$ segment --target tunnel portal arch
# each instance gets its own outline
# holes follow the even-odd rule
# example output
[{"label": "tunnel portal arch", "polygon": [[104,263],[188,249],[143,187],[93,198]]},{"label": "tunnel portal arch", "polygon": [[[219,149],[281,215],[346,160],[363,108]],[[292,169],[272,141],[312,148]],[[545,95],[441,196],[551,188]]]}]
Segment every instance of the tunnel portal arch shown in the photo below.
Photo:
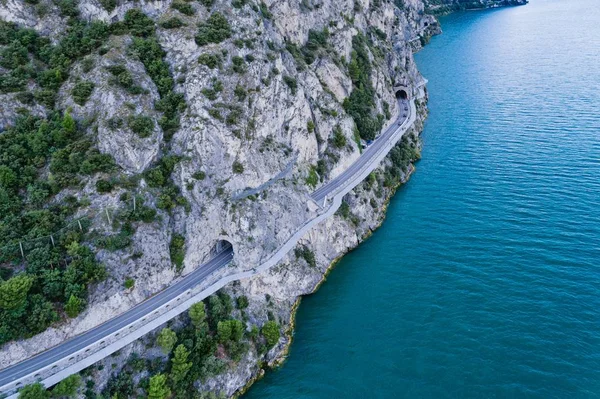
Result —
[{"label": "tunnel portal arch", "polygon": [[233,245],[228,241],[223,239],[219,239],[211,249],[210,253],[212,257],[213,256],[217,255],[222,252],[228,249],[233,247]]},{"label": "tunnel portal arch", "polygon": [[397,99],[401,100],[405,100],[409,99],[409,96],[407,88],[403,87],[399,87],[395,88],[395,94]]}]

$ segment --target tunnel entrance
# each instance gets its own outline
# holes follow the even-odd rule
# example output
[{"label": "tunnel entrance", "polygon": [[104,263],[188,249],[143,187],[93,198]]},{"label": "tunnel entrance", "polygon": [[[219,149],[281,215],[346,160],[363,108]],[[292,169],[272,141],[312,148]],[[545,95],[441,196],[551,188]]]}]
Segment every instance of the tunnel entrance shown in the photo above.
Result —
[{"label": "tunnel entrance", "polygon": [[221,253],[222,252],[232,248],[232,244],[229,242],[225,240],[218,240],[214,246],[212,247],[211,252],[210,251],[211,256],[215,256]]},{"label": "tunnel entrance", "polygon": [[406,100],[408,99],[408,95],[407,91],[403,89],[400,89],[396,91],[396,98],[402,100]]}]

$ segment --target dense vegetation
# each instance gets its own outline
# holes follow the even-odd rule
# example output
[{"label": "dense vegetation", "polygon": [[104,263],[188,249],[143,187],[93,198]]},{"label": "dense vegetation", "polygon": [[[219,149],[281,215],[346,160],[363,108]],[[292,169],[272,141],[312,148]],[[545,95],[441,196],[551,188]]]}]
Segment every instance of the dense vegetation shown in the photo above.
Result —
[{"label": "dense vegetation", "polygon": [[109,34],[109,26],[101,22],[93,22],[88,25],[74,20],[67,29],[65,37],[56,45],[52,45],[48,38],[39,36],[36,32],[30,29],[19,28],[16,24],[0,21],[0,45],[4,46],[0,54],[0,66],[7,69],[7,73],[0,74],[0,93],[15,92],[26,92],[28,83],[35,83],[36,91],[32,94],[35,101],[47,107],[52,108],[59,88],[68,77],[73,62],[97,48],[106,40]]},{"label": "dense vegetation", "polygon": [[[278,342],[280,337],[280,325],[274,320],[270,320],[264,324],[260,330],[256,326],[248,329],[245,322],[232,317],[234,310],[234,302],[230,296],[222,292],[192,306],[188,313],[191,322],[185,327],[177,330],[167,327],[162,329],[157,336],[156,343],[168,357],[167,362],[163,357],[152,360],[144,360],[133,354],[124,370],[113,376],[102,393],[105,398],[127,398],[142,395],[164,399],[170,395],[184,398],[209,398],[214,396],[197,392],[193,385],[195,381],[203,381],[207,378],[225,371],[228,362],[238,362],[252,344],[259,353],[263,354]],[[247,305],[247,298],[239,297],[236,301],[240,313],[244,319],[244,309]],[[149,376],[144,375],[138,385],[136,375],[145,370],[149,372]]]},{"label": "dense vegetation", "polygon": [[25,387],[19,391],[19,399],[39,399],[62,398],[60,399],[68,398],[72,398],[76,397],[77,391],[81,383],[81,377],[76,374],[68,377],[59,383],[50,390],[46,390],[41,383],[33,384]]},{"label": "dense vegetation", "polygon": [[401,141],[394,146],[388,155],[392,162],[392,165],[386,169],[384,176],[384,185],[387,187],[394,187],[400,183],[400,180],[403,175],[408,172],[408,168],[411,163],[420,158],[420,153],[415,143],[406,135],[404,135]]},{"label": "dense vegetation", "polygon": [[195,37],[195,40],[199,47],[212,43],[219,43],[231,37],[232,31],[229,23],[223,15],[217,12],[211,14],[207,20],[199,24],[198,32]]},{"label": "dense vegetation", "polygon": [[[73,216],[80,206],[88,204],[72,196],[56,195],[66,188],[81,188],[90,175],[100,172],[112,176],[117,169],[111,156],[99,153],[80,125],[65,111],[53,110],[57,92],[69,76],[71,67],[75,62],[106,43],[110,34],[131,33],[134,37],[132,51],[139,57],[158,89],[160,96],[155,108],[164,115],[159,122],[168,139],[179,126],[179,115],[186,105],[182,95],[173,91],[174,83],[164,58],[165,54],[156,40],[154,21],[137,9],[128,10],[123,21],[110,26],[101,22],[85,23],[76,19],[76,7],[67,2],[61,6],[62,13],[71,17],[64,37],[55,45],[32,30],[21,28],[14,24],[0,21],[0,65],[7,72],[0,75],[0,92],[18,92],[18,97],[30,104],[36,102],[48,108],[47,118],[34,117],[25,112],[0,137],[0,273],[0,343],[42,332],[63,314],[74,318],[86,305],[88,285],[106,277],[105,269],[95,261],[94,246],[116,251],[130,245],[135,228],[132,223],[153,221],[157,212],[143,205],[143,199],[139,197],[137,210],[119,211],[112,222],[121,232],[107,237],[91,237],[87,231],[88,220],[73,221]],[[178,189],[169,179],[174,165],[172,157],[167,157],[151,170],[150,186],[159,188],[157,207],[168,210],[186,204]],[[108,67],[116,84],[134,94],[140,94],[144,90],[135,85],[131,74],[122,64]],[[154,121],[145,115],[133,115],[127,121],[128,127],[141,137],[149,137],[154,127]],[[93,82],[77,81],[70,93],[78,105],[84,105],[94,89]],[[97,193],[111,192],[117,183],[127,186],[127,182],[112,178],[96,180]],[[124,120],[107,120],[108,126],[123,127]]]},{"label": "dense vegetation", "polygon": [[174,81],[171,75],[168,64],[164,61],[165,53],[162,49],[154,33],[154,22],[138,9],[130,9],[125,16],[125,22],[128,27],[131,34],[135,36],[132,46],[133,53],[137,56],[144,65],[148,74],[155,84],[161,98],[156,105],[156,109],[164,114],[158,123],[164,131],[164,137],[168,141],[179,127],[180,123],[180,114],[186,108],[186,104],[183,95],[174,91]]},{"label": "dense vegetation", "polygon": [[[53,111],[54,103],[58,90],[68,77],[73,63],[102,45],[109,36],[109,26],[101,22],[84,23],[72,18],[63,38],[55,45],[32,30],[20,28],[14,24],[0,21],[0,65],[9,71],[0,76],[0,92],[17,92],[31,102],[35,101],[49,109],[47,118],[38,118],[25,114],[0,135],[0,256],[0,343],[39,333],[57,320],[63,311],[70,317],[76,316],[85,306],[88,285],[105,278],[105,270],[96,260],[93,251],[84,244],[87,237],[85,220],[74,223],[67,223],[81,204],[74,196],[63,196],[59,202],[54,196],[67,187],[79,187],[87,176],[99,172],[111,172],[115,167],[111,156],[98,153],[68,112]],[[71,93],[78,104],[84,104],[94,88],[90,82],[78,82]],[[62,12],[74,17],[69,4],[63,4]],[[22,272],[12,276],[21,264],[25,267]],[[33,95],[25,90],[31,85],[35,87]]]},{"label": "dense vegetation", "polygon": [[[53,201],[53,196],[64,188],[78,186],[85,175],[110,171],[114,165],[111,157],[97,152],[79,130],[70,115],[55,112],[46,120],[29,116],[20,117],[13,126],[0,135],[0,246],[0,262],[5,265],[4,281],[0,283],[0,343],[41,332],[57,319],[64,305],[70,301],[70,315],[76,315],[83,308],[87,294],[87,284],[104,279],[104,268],[95,261],[93,252],[86,246],[81,244],[86,238],[85,230],[77,224],[67,225],[67,221],[81,204],[73,197],[66,196],[61,202]],[[10,264],[25,264],[25,271],[9,279],[12,270]]]},{"label": "dense vegetation", "polygon": [[348,71],[354,87],[351,95],[344,100],[343,106],[347,113],[352,116],[356,124],[361,137],[366,140],[373,140],[381,129],[383,125],[383,116],[374,116],[375,112],[375,92],[371,82],[371,65],[369,57],[367,39],[360,33],[353,37],[353,49],[348,67]]}]

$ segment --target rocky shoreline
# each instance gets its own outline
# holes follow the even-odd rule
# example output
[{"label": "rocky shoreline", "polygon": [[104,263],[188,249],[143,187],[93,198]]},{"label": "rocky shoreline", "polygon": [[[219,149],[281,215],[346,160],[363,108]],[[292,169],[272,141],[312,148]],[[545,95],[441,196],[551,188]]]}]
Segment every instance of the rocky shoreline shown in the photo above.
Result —
[{"label": "rocky shoreline", "polygon": [[[220,291],[228,298],[247,303],[231,308],[225,317],[244,322],[245,332],[235,357],[231,347],[220,342],[210,359],[218,364],[218,373],[211,371],[193,386],[199,391],[238,397],[267,369],[283,364],[292,340],[296,312],[302,296],[316,292],[342,256],[365,240],[384,220],[388,204],[398,187],[409,179],[420,153],[420,136],[427,113],[427,91],[411,55],[441,30],[434,17],[425,13],[423,0],[404,0],[391,3],[272,0],[253,7],[240,0],[233,11],[229,3],[207,1],[209,8],[178,6],[186,17],[174,12],[170,1],[143,2],[140,10],[161,23],[157,37],[171,68],[176,89],[190,104],[181,117],[181,126],[168,145],[161,142],[164,133],[159,125],[142,140],[119,126],[116,132],[110,126],[129,109],[158,118],[154,105],[160,96],[144,65],[130,54],[131,37],[116,35],[94,59],[100,67],[90,73],[82,60],[73,66],[73,77],[64,84],[56,98],[61,108],[69,109],[81,125],[88,122],[101,151],[113,155],[118,166],[130,177],[170,156],[180,162],[170,169],[172,186],[181,191],[180,205],[167,211],[157,206],[165,198],[146,185],[147,174],[141,175],[146,204],[157,207],[158,222],[136,226],[129,247],[113,249],[95,248],[111,277],[93,287],[86,310],[29,339],[9,342],[0,349],[0,368],[16,362],[90,328],[126,310],[169,285],[181,272],[188,273],[204,261],[219,242],[226,240],[235,246],[236,261],[232,267],[240,271],[260,262],[314,211],[305,200],[312,189],[342,172],[360,155],[361,141],[357,127],[360,117],[348,103],[360,76],[359,52],[367,60],[373,122],[388,123],[399,113],[394,90],[397,84],[415,91],[418,119],[377,170],[346,196],[338,214],[313,228],[284,260],[264,274],[230,284]],[[124,373],[142,388],[153,373],[167,370],[170,358],[156,346],[157,330],[81,373],[91,386],[83,395],[102,392]],[[84,200],[96,236],[111,234],[115,228],[104,221],[109,209],[118,209],[129,193],[127,187],[115,188],[112,193],[98,194],[96,178],[86,182],[82,190],[68,192]],[[268,39],[236,39],[233,43],[212,44],[200,50],[192,37],[209,14],[224,13],[239,36],[265,35]],[[39,30],[56,40],[64,31],[49,15],[40,16],[21,0],[9,0],[0,17]],[[135,5],[125,2],[109,13],[92,0],[80,0],[79,11],[86,20],[120,21]],[[143,100],[116,86],[108,71],[116,61],[139,81]],[[69,95],[82,78],[91,80],[97,86],[86,105],[75,104]],[[274,322],[286,333],[271,347],[265,347],[263,336],[250,335],[269,322]],[[223,74],[206,66],[208,51],[224,64],[235,53]],[[168,323],[168,328],[183,332],[191,323],[186,314]],[[173,243],[176,236],[182,239],[180,261],[174,262]],[[178,14],[181,30],[171,30],[165,19]],[[2,121],[13,121],[17,112],[10,107],[2,110]],[[124,281],[136,282],[124,291]],[[497,6],[499,2],[486,2],[484,6]],[[9,93],[1,99],[14,102]],[[252,193],[238,199],[236,193]],[[138,370],[141,358],[147,365]],[[216,321],[210,333],[216,335]],[[161,365],[150,371],[151,363]]]}]

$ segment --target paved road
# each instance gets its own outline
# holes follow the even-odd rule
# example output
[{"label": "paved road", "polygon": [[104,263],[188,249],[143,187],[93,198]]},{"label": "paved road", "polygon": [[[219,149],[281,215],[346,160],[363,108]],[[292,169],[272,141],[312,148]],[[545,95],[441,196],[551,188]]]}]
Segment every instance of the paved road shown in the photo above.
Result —
[{"label": "paved road", "polygon": [[[30,374],[59,360],[67,358],[72,354],[102,339],[151,313],[156,309],[201,283],[205,278],[218,269],[228,264],[233,258],[233,249],[228,247],[180,281],[147,300],[137,305],[123,314],[42,353],[0,371],[0,387],[4,385]],[[361,155],[349,168],[334,179],[314,192],[311,196],[317,202],[322,202],[325,196],[332,197],[366,165],[370,163],[387,141],[409,116],[410,105],[407,100],[400,100],[400,117],[364,151]]]},{"label": "paved road", "polygon": [[152,311],[180,295],[189,289],[197,285],[216,270],[228,264],[233,258],[233,248],[229,246],[207,262],[178,282],[156,295],[132,308],[121,315],[102,324],[55,347],[0,371],[0,386],[4,385],[64,358],[103,338],[152,312]]},{"label": "paved road", "polygon": [[347,181],[364,167],[364,166],[372,161],[372,159],[399,127],[408,117],[410,111],[410,105],[408,100],[399,100],[400,112],[400,117],[383,133],[372,143],[368,147],[361,155],[349,168],[332,180],[311,194],[311,198],[317,203],[321,204],[326,195],[329,199],[338,189],[345,185]]}]

